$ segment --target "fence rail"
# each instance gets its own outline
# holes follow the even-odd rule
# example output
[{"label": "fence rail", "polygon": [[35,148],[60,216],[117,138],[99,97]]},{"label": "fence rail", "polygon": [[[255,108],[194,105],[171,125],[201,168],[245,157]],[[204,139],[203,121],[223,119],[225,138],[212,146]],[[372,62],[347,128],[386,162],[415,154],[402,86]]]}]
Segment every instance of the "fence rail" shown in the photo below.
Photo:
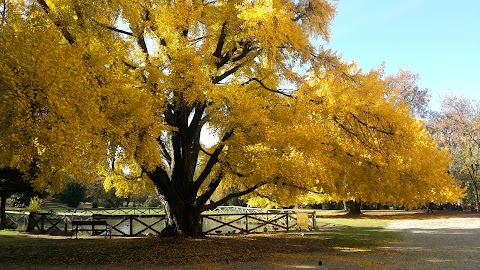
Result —
[{"label": "fence rail", "polygon": [[62,212],[67,213],[71,213],[90,214],[94,215],[95,214],[100,214],[123,215],[145,215],[160,214],[164,214],[163,208],[73,208],[69,209],[62,210]]},{"label": "fence rail", "polygon": [[[165,227],[165,214],[109,214],[105,213],[101,214],[67,213],[57,213],[53,212],[45,213],[33,213],[25,212],[7,211],[7,226],[19,229],[26,228],[26,231],[41,234],[57,234],[70,235],[72,232],[72,220],[105,220],[111,227],[111,232],[112,236],[123,236],[127,237],[153,235],[159,235]],[[206,214],[202,215],[202,229],[205,234],[232,234],[245,233],[243,234],[282,231],[289,231],[297,229],[308,229],[312,230],[316,229],[316,215],[315,211],[288,211],[280,212],[274,213],[270,212],[246,213],[226,213]],[[308,220],[307,225],[299,223],[299,213],[308,216]]]}]

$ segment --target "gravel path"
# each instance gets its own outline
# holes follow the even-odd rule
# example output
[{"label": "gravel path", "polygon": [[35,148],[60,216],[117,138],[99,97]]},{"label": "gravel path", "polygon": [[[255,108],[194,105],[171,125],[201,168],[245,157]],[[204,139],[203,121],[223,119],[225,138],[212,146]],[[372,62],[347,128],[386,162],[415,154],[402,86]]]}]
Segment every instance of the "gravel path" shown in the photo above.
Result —
[{"label": "gravel path", "polygon": [[384,247],[388,254],[393,254],[393,256],[387,256],[390,269],[480,269],[480,218],[443,218],[441,219],[415,220],[404,220],[392,221],[387,227],[387,229],[396,230],[401,230],[404,242],[399,243],[395,243],[390,247]]},{"label": "gravel path", "polygon": [[[281,270],[286,269],[346,269],[350,270],[371,269],[383,269],[387,270],[398,269],[480,269],[480,218],[437,218],[439,219],[416,220],[392,220],[385,229],[400,231],[403,239],[399,242],[392,243],[374,252],[330,252],[315,254],[306,254],[302,257],[296,256],[289,258],[282,257],[270,258],[259,262],[241,263],[233,263],[223,269],[277,269]],[[322,259],[322,266],[317,264]]]}]

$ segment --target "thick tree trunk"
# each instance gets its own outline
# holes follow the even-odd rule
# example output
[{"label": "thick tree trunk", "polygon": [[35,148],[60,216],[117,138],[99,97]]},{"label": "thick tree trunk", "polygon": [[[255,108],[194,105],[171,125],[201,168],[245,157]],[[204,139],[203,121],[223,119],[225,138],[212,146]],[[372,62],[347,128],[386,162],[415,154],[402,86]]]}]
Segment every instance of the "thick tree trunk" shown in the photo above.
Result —
[{"label": "thick tree trunk", "polygon": [[0,202],[0,230],[4,230],[6,226],[6,196],[0,196],[1,197]]},{"label": "thick tree trunk", "polygon": [[166,237],[188,237],[197,238],[203,236],[201,214],[201,212],[192,205],[186,205],[182,202],[174,204],[167,201],[168,200],[163,199],[162,202],[165,212],[166,218],[165,222],[166,226],[164,230],[162,231],[161,236]]},{"label": "thick tree trunk", "polygon": [[347,214],[348,215],[362,215],[361,210],[361,204],[360,200],[359,202],[351,200],[352,201],[348,201],[347,204],[349,211]]}]

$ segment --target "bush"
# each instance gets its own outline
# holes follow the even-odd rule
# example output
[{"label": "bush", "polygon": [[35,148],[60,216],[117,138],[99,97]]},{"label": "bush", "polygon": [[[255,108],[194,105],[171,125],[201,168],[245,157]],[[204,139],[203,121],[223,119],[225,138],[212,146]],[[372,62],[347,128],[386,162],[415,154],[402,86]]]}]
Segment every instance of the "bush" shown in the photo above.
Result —
[{"label": "bush", "polygon": [[37,196],[30,198],[30,203],[26,209],[30,212],[37,212],[42,208],[43,204],[43,199],[41,199]]}]

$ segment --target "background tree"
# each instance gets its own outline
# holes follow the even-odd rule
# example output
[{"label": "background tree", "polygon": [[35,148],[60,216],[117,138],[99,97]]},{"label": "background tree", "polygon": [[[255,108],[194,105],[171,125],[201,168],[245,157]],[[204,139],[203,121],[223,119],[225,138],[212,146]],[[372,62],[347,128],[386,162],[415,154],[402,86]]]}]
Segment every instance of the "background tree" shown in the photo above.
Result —
[{"label": "background tree", "polygon": [[450,170],[457,178],[463,180],[474,200],[476,210],[479,211],[479,201],[478,184],[480,157],[480,103],[477,101],[472,101],[464,98],[448,97],[443,101],[440,112],[434,114],[430,122],[434,135],[439,141],[442,146],[449,149],[452,157],[452,163]]},{"label": "background tree", "polygon": [[405,70],[399,70],[395,75],[387,77],[387,86],[391,91],[391,97],[395,99],[397,103],[398,102],[405,102],[409,106],[412,113],[415,117],[425,119],[429,113],[428,108],[430,96],[428,89],[421,89],[419,85],[419,75]]},{"label": "background tree", "polygon": [[62,203],[66,203],[68,207],[75,208],[79,206],[81,202],[83,202],[86,198],[86,188],[84,184],[77,182],[71,182],[67,183],[63,191],[59,194],[59,198]]},{"label": "background tree", "polygon": [[25,178],[26,178],[20,170],[11,168],[0,168],[0,230],[5,229],[6,225],[6,207],[7,199],[11,196],[15,194],[22,194],[33,193],[33,188]]},{"label": "background tree", "polygon": [[[9,2],[7,17],[0,31],[0,89],[1,105],[0,163],[25,170],[25,165],[36,159],[41,172],[35,180],[38,187],[60,190],[66,175],[93,181],[99,174],[105,176],[105,183],[120,192],[132,189],[154,189],[162,201],[167,215],[165,234],[195,236],[201,235],[200,214],[237,197],[253,200],[260,198],[280,204],[296,204],[299,197],[313,191],[341,198],[395,201],[418,204],[432,197],[450,198],[459,194],[451,179],[442,168],[446,159],[441,152],[431,148],[429,139],[407,109],[388,97],[382,72],[374,71],[362,75],[355,66],[344,64],[334,53],[312,43],[314,37],[327,41],[334,7],[325,0],[299,1],[168,1],[126,0],[108,1],[37,0]],[[434,167],[420,159],[422,153],[406,149],[416,147],[441,160],[441,166]],[[402,198],[397,191],[399,186],[404,187]],[[207,143],[205,137],[215,138]]]},{"label": "background tree", "polygon": [[103,207],[108,208],[114,208],[122,206],[124,199],[120,198],[115,195],[116,189],[112,188],[106,191],[104,187],[104,180],[98,180],[90,183],[86,186],[87,188],[86,193],[87,201],[91,202],[93,208]]}]

